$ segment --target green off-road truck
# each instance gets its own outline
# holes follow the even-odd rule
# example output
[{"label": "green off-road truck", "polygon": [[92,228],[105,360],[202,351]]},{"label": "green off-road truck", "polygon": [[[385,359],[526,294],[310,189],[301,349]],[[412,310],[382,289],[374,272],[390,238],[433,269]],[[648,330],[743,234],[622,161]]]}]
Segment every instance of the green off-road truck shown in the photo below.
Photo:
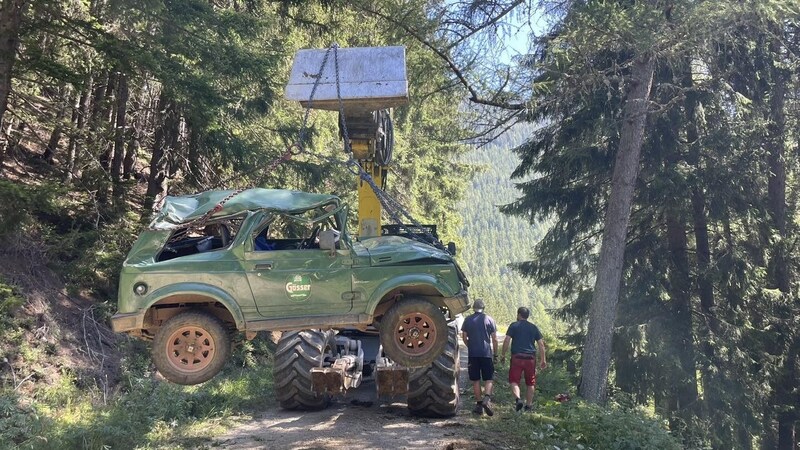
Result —
[{"label": "green off-road truck", "polygon": [[426,415],[454,415],[458,401],[458,334],[449,322],[468,308],[467,280],[449,252],[422,235],[396,226],[397,235],[385,235],[357,240],[347,234],[347,209],[336,196],[283,190],[251,189],[240,192],[212,191],[190,196],[168,197],[148,229],[141,234],[125,260],[120,278],[118,313],[111,318],[114,331],[153,340],[152,353],[155,366],[166,379],[179,384],[197,384],[210,379],[221,370],[230,354],[233,334],[240,331],[250,340],[260,331],[283,331],[275,355],[275,392],[282,407],[290,409],[318,409],[327,405],[332,395],[361,384],[362,379],[375,378],[379,392],[388,395],[406,394],[411,411]]}]

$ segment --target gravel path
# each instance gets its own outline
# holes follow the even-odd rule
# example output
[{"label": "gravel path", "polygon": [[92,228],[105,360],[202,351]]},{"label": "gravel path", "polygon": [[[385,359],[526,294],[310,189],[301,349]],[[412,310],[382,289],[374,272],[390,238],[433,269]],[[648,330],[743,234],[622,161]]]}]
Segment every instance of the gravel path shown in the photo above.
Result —
[{"label": "gravel path", "polygon": [[503,448],[497,436],[492,437],[471,417],[472,395],[466,372],[466,348],[461,345],[461,382],[462,406],[457,416],[446,419],[424,419],[410,416],[403,399],[394,402],[377,400],[375,384],[371,381],[365,382],[357,390],[337,399],[326,410],[311,412],[283,411],[273,402],[262,412],[253,419],[215,440],[213,447],[231,449],[354,449],[456,449],[475,450]]}]

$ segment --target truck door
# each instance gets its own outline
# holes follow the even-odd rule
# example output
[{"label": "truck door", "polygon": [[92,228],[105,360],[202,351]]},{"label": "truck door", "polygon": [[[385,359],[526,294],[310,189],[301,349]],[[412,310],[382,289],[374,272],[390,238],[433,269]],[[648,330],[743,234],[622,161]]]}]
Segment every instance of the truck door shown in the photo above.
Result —
[{"label": "truck door", "polygon": [[308,226],[297,225],[287,226],[281,224],[280,220],[286,220],[288,216],[278,216],[267,228],[255,235],[252,250],[245,251],[244,265],[258,312],[262,317],[271,319],[307,316],[322,316],[346,314],[352,310],[351,271],[352,262],[349,252],[340,250],[333,253],[319,249],[315,239],[321,227],[326,224],[313,223]]}]

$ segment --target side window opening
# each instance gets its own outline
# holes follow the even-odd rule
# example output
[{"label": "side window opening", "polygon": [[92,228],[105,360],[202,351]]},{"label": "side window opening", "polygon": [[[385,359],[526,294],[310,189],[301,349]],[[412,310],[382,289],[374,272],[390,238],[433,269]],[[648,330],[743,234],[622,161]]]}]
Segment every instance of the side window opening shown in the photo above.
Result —
[{"label": "side window opening", "polygon": [[218,250],[230,247],[236,236],[245,217],[240,216],[215,219],[210,221],[202,229],[179,229],[174,232],[167,242],[157,258],[159,262],[199,253]]},{"label": "side window opening", "polygon": [[[335,221],[332,216],[323,216],[321,220],[307,219],[302,215],[284,215],[278,214],[267,225],[255,234],[254,247],[255,251],[319,249],[319,232],[326,229],[336,229]],[[318,216],[320,211],[316,211]]]}]

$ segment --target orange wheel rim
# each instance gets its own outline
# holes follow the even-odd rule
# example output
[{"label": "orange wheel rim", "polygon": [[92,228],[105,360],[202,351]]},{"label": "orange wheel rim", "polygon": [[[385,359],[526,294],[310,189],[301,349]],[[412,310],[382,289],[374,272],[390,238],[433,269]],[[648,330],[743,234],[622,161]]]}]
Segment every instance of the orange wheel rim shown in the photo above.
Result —
[{"label": "orange wheel rim", "polygon": [[214,357],[216,349],[214,339],[205,329],[194,326],[186,326],[178,329],[171,334],[167,342],[167,349],[168,359],[171,365],[183,372],[196,372],[205,369],[212,361]]},{"label": "orange wheel rim", "polygon": [[431,317],[426,314],[419,312],[402,315],[398,324],[395,330],[395,340],[399,345],[403,352],[409,355],[416,356],[425,354],[432,348],[437,336],[437,332],[435,323]]}]

